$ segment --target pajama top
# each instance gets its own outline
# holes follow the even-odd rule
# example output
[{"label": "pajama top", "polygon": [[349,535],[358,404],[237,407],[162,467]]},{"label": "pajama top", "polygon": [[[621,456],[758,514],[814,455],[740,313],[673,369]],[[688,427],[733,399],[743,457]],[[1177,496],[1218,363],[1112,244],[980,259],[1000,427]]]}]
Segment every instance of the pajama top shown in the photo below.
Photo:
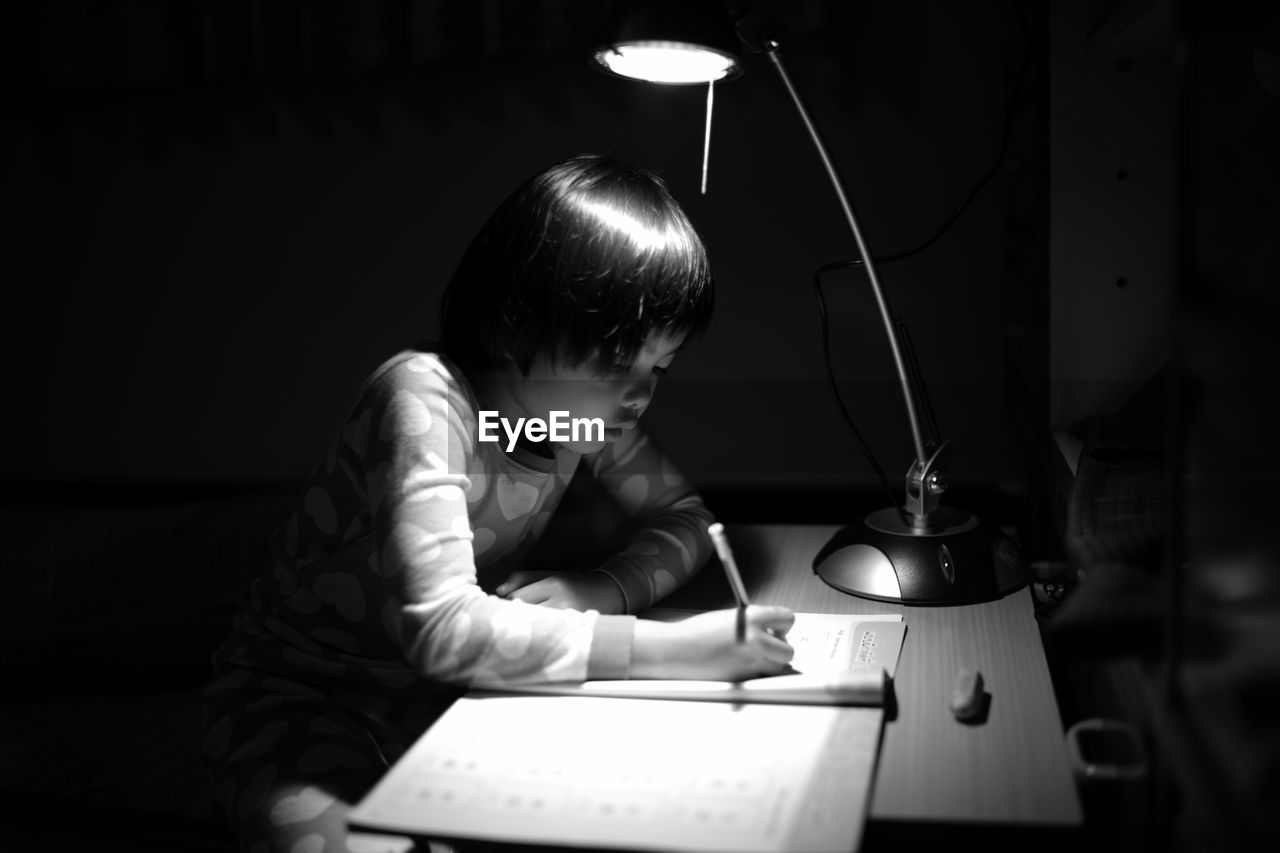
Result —
[{"label": "pajama top", "polygon": [[630,664],[634,617],[555,609],[488,595],[544,529],[581,461],[642,525],[624,549],[597,568],[619,584],[629,614],[638,613],[685,582],[710,556],[707,526],[713,520],[697,493],[639,428],[585,457],[554,445],[554,459],[477,438],[478,397],[460,370],[445,355],[410,349],[388,360],[366,381],[341,430],[305,483],[298,509],[273,537],[274,564],[259,578],[214,661],[221,672],[253,670],[260,688],[304,682],[349,690],[385,691],[433,685],[465,686],[537,681],[626,678]]}]

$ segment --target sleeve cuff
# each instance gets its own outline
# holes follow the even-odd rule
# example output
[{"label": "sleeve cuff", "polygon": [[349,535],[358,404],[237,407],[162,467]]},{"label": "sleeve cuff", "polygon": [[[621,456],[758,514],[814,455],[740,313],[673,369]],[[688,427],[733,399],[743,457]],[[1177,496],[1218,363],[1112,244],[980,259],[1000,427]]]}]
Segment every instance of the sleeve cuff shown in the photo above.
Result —
[{"label": "sleeve cuff", "polygon": [[617,576],[605,568],[601,567],[592,570],[592,572],[602,574],[611,579],[618,589],[623,599],[623,614],[635,614],[637,611],[633,608],[625,586]]},{"label": "sleeve cuff", "polygon": [[636,616],[602,615],[596,619],[587,666],[587,680],[611,680],[628,678],[632,656]]},{"label": "sleeve cuff", "polygon": [[622,592],[627,613],[632,614],[642,612],[651,606],[653,597],[651,581],[642,560],[626,550],[614,555],[592,571],[607,575],[614,580]]}]

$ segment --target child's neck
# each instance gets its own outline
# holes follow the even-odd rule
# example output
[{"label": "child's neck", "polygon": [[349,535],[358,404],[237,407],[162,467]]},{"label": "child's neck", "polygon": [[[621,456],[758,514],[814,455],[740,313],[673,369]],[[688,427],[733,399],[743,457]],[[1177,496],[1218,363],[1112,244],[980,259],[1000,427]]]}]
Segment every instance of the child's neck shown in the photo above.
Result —
[{"label": "child's neck", "polygon": [[530,442],[522,433],[517,442],[517,446],[532,454],[545,458],[555,459],[554,446],[550,441],[538,442]]}]

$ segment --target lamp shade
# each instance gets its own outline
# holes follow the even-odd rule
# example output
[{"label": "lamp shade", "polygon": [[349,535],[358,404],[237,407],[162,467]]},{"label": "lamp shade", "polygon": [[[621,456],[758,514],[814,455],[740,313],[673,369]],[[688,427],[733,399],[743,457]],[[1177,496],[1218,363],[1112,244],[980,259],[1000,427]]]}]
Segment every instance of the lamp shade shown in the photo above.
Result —
[{"label": "lamp shade", "polygon": [[717,0],[617,0],[611,8],[606,21],[604,38],[594,54],[595,62],[603,69],[618,76],[651,82],[673,84],[699,84],[735,78],[741,74],[742,66],[737,54],[737,41],[725,11]]}]

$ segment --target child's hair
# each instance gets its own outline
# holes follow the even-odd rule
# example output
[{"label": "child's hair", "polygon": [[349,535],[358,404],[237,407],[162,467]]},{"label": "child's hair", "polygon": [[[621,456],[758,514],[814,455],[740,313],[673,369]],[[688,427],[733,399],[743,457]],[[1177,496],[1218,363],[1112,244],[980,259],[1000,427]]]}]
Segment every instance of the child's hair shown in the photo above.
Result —
[{"label": "child's hair", "polygon": [[448,284],[442,307],[442,338],[446,352],[461,363],[488,370],[512,362],[525,374],[539,354],[565,364],[578,365],[597,354],[611,365],[633,363],[651,333],[696,335],[707,327],[713,306],[712,278],[704,246],[687,217],[658,175],[604,155],[582,155],[550,168],[523,183],[498,208],[473,239]]}]

